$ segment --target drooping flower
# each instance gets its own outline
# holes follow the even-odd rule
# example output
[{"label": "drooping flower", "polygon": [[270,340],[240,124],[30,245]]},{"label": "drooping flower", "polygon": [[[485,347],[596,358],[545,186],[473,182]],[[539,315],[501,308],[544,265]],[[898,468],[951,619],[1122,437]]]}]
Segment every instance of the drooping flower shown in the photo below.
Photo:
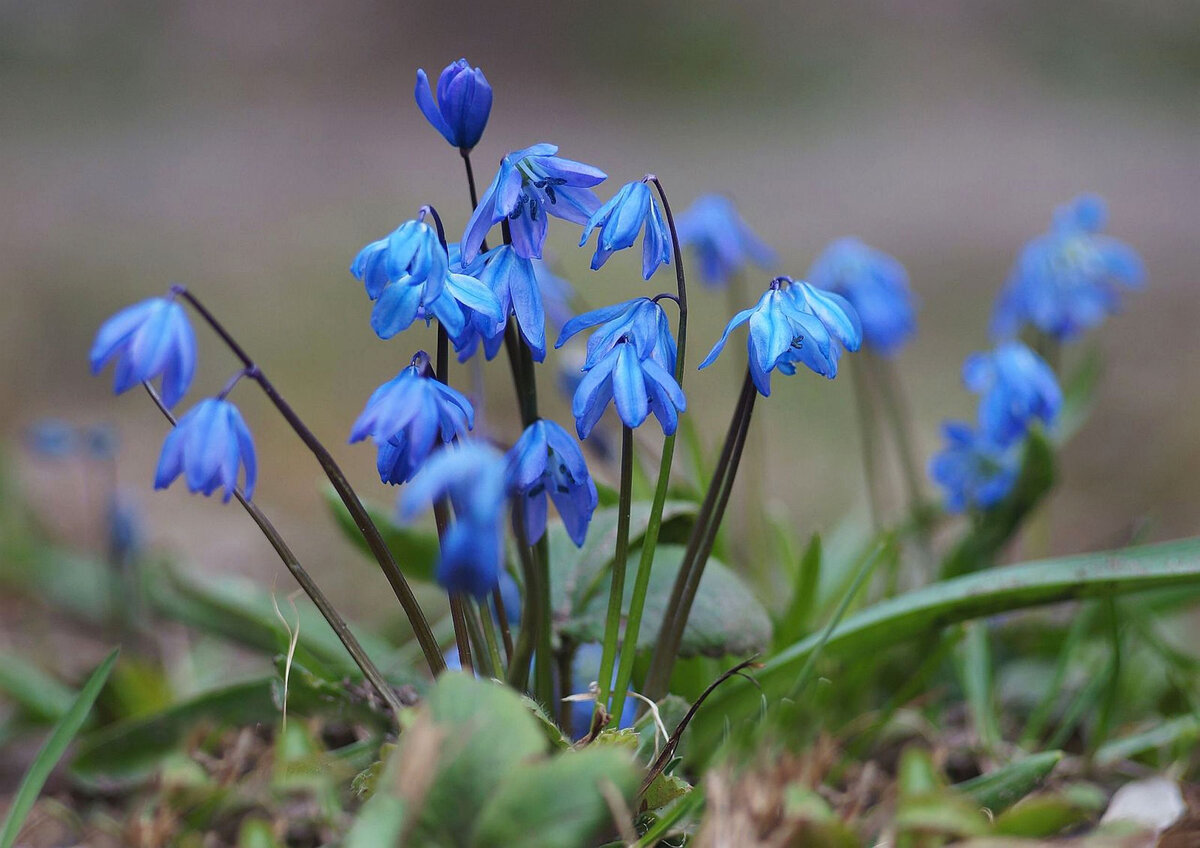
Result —
[{"label": "drooping flower", "polygon": [[764,396],[770,395],[770,372],[777,368],[789,375],[794,374],[797,362],[830,379],[835,378],[842,346],[851,351],[859,350],[862,339],[862,330],[856,311],[844,297],[786,277],[777,277],[755,306],[737,313],[728,324],[719,340],[699,367],[704,368],[712,364],[723,349],[731,332],[742,323],[750,322],[747,342],[750,375],[757,389]]},{"label": "drooping flower", "polygon": [[1029,242],[1022,250],[997,301],[990,328],[994,338],[1011,338],[1027,323],[1060,340],[1068,340],[1101,323],[1105,317],[1119,310],[1121,288],[1139,288],[1144,283],[1145,273],[1141,258],[1128,244],[1101,233],[1106,223],[1107,211],[1103,200],[1093,195],[1083,195],[1057,210],[1051,230]]},{"label": "drooping flower", "polygon": [[452,146],[468,151],[477,144],[487,124],[493,100],[492,88],[479,68],[472,68],[464,57],[443,68],[437,83],[436,102],[426,73],[422,68],[417,71],[415,90],[416,102],[428,121]]},{"label": "drooping flower", "polygon": [[456,438],[463,438],[474,425],[474,409],[466,397],[433,377],[427,353],[420,351],[396,377],[376,389],[352,427],[350,439],[351,444],[371,436],[378,447],[377,468],[384,483],[398,484],[409,481],[426,460],[437,443],[447,444]]},{"label": "drooping flower", "polygon": [[670,238],[661,212],[648,185],[643,180],[625,184],[617,194],[592,214],[585,226],[579,244],[582,248],[594,229],[599,228],[596,250],[591,263],[591,270],[598,270],[614,251],[632,247],[644,225],[643,250],[643,277],[648,280],[660,265],[669,264],[672,250]]},{"label": "drooping flower", "polygon": [[500,453],[480,443],[463,442],[437,452],[424,466],[402,493],[400,503],[401,516],[410,520],[440,497],[448,496],[454,507],[455,519],[441,540],[441,556],[435,575],[438,583],[449,591],[467,593],[481,599],[497,586],[503,555],[502,531],[505,506],[505,461]]},{"label": "drooping flower", "polygon": [[239,468],[244,469],[243,493],[249,500],[255,486],[257,470],[253,438],[238,409],[232,402],[221,398],[208,398],[199,403],[183,415],[165,439],[155,476],[154,485],[156,489],[166,488],[182,473],[189,490],[209,496],[218,488],[225,487],[224,501],[228,502],[237,487]]},{"label": "drooping flower", "polygon": [[981,429],[997,444],[1006,446],[1025,435],[1033,419],[1039,419],[1047,426],[1052,425],[1062,404],[1062,394],[1054,373],[1048,364],[1022,343],[1012,341],[1002,343],[991,352],[971,354],[963,364],[963,382],[969,390],[981,395],[979,414]]},{"label": "drooping flower", "polygon": [[570,538],[580,547],[583,543],[591,517],[598,504],[598,493],[578,444],[563,428],[554,422],[539,419],[528,427],[507,455],[508,465],[507,478],[510,492],[523,499],[526,536],[530,544],[540,540],[545,531],[547,515],[547,499],[553,500]]},{"label": "drooping flower", "polygon": [[698,255],[702,280],[710,286],[724,286],[751,263],[768,270],[777,260],[775,252],[753,232],[741,217],[733,203],[725,195],[709,194],[700,197],[676,218],[676,227],[681,244],[693,248]]},{"label": "drooping flower", "polygon": [[932,458],[929,465],[929,476],[944,489],[946,510],[958,513],[968,508],[986,509],[1001,501],[1011,490],[1017,478],[1019,467],[1019,447],[1015,445],[1005,447],[998,444],[981,429],[975,429],[961,421],[946,421],[942,428],[947,447]]},{"label": "drooping flower", "polygon": [[142,382],[162,376],[162,400],[169,407],[173,407],[186,393],[192,381],[196,364],[196,346],[194,333],[183,307],[172,298],[155,297],[125,308],[107,320],[98,331],[90,352],[91,369],[94,374],[99,372],[110,359],[116,358],[114,389],[118,395]]},{"label": "drooping flower", "polygon": [[473,262],[490,228],[508,218],[512,244],[522,258],[541,258],[547,225],[547,214],[579,224],[585,224],[600,204],[591,188],[607,178],[603,172],[590,165],[554,156],[558,149],[555,145],[541,143],[506,155],[493,181],[485,191],[467,226],[462,239],[462,255],[465,262]]},{"label": "drooping flower", "polygon": [[588,327],[600,325],[589,341],[583,376],[573,398],[572,411],[580,438],[587,438],[610,402],[614,402],[622,422],[631,429],[640,426],[651,412],[657,417],[666,436],[674,433],[678,423],[678,413],[686,409],[686,399],[673,374],[677,349],[666,318],[658,303],[648,298],[639,298],[577,316],[565,325],[556,346],[560,347],[575,334]]},{"label": "drooping flower", "polygon": [[809,268],[808,278],[812,285],[844,296],[857,311],[862,325],[864,341],[881,354],[889,355],[895,352],[911,337],[916,327],[914,299],[909,287],[908,275],[903,266],[892,256],[872,248],[856,238],[841,238],[828,245]]},{"label": "drooping flower", "polygon": [[368,295],[375,303],[371,318],[371,326],[380,338],[387,339],[406,329],[419,318],[429,321],[436,317],[452,339],[462,337],[470,311],[500,318],[500,305],[489,289],[472,276],[451,271],[449,256],[433,228],[422,220],[409,220],[388,236],[364,246],[351,265],[351,273],[364,283]]}]

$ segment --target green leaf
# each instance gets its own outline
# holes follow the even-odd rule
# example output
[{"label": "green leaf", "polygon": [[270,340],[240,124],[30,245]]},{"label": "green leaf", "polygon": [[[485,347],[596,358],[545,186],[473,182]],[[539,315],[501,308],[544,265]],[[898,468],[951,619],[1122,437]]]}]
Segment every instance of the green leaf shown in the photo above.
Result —
[{"label": "green leaf", "polygon": [[[618,517],[618,509],[597,509],[593,515],[584,544],[578,549],[570,539],[561,521],[548,522],[547,533],[551,564],[551,605],[556,617],[564,617],[585,606],[594,597],[607,588],[607,581],[601,581],[613,561]],[[662,520],[663,526],[659,544],[664,544],[673,523],[690,522],[698,507],[690,502],[669,501],[664,504]],[[630,550],[637,550],[645,533],[651,510],[651,502],[641,501],[630,504]],[[635,563],[630,575],[636,571]]]},{"label": "green leaf", "polygon": [[998,553],[1013,536],[1028,516],[1053,486],[1055,479],[1055,460],[1053,446],[1040,431],[1032,431],[1027,439],[1020,472],[1013,489],[1007,497],[998,504],[982,513],[969,534],[951,551],[942,564],[942,578],[948,578],[982,570],[992,566]]},{"label": "green leaf", "polygon": [[17,703],[30,719],[39,722],[47,722],[59,720],[70,708],[76,696],[69,688],[41,669],[15,654],[0,653],[0,691]]},{"label": "green leaf", "polygon": [[974,621],[964,625],[965,637],[956,649],[956,665],[958,676],[968,704],[977,738],[984,749],[991,752],[1002,740],[993,695],[991,650],[985,622]]},{"label": "green leaf", "polygon": [[1096,753],[1095,760],[1098,765],[1108,766],[1162,749],[1173,749],[1182,753],[1191,751],[1197,740],[1200,740],[1200,716],[1186,715],[1156,724],[1146,731],[1110,741],[1100,747]]},{"label": "green leaf", "polygon": [[[429,582],[433,582],[440,549],[436,534],[399,524],[394,520],[392,510],[364,500],[363,506],[380,533],[402,573],[409,579]],[[338,526],[349,541],[369,557],[373,557],[362,535],[340,497],[332,487],[327,485],[322,488],[323,497]]]},{"label": "green leaf", "polygon": [[1086,785],[1081,784],[1053,793],[1043,793],[1027,796],[999,816],[994,823],[993,832],[997,835],[1037,838],[1054,836],[1069,828],[1084,823],[1102,810],[1106,802],[1105,795]]},{"label": "green leaf", "polygon": [[602,791],[603,784],[607,783],[628,803],[637,785],[638,775],[628,752],[622,749],[589,747],[581,751],[568,751],[545,761],[515,767],[481,811],[472,844],[481,848],[520,845],[530,848],[569,848],[585,844],[602,826],[612,821],[612,813]]},{"label": "green leaf", "polygon": [[97,697],[104,686],[119,654],[119,648],[113,650],[93,673],[84,685],[73,703],[57,724],[29,767],[14,797],[0,834],[0,848],[11,848],[17,839],[21,827],[32,808],[47,779],[84,723]]},{"label": "green leaf", "polygon": [[[1200,585],[1200,537],[1165,543],[1047,560],[995,569],[941,582],[876,604],[840,622],[824,647],[826,655],[867,656],[905,640],[939,631],[947,625],[1015,610],[1085,598],[1110,596],[1139,591]],[[821,638],[819,632],[793,644],[769,659],[755,677],[766,692],[786,691]],[[760,702],[760,691],[732,680],[711,697],[705,711],[716,716],[753,714]],[[721,730],[718,725],[704,735],[710,739]]]},{"label": "green leaf", "polygon": [[[765,609],[742,580],[719,561],[710,558],[703,574],[680,646],[680,656],[706,655],[747,654],[764,648],[771,640],[771,623]],[[645,604],[643,624],[638,639],[639,650],[649,649],[656,643],[667,603],[685,551],[680,545],[662,545],[657,548]],[[580,643],[600,641],[604,633],[607,599],[599,594],[582,610],[570,617],[562,626],[562,632]],[[627,609],[633,590],[633,581],[626,581],[623,609]],[[630,556],[629,569],[636,569],[641,551],[636,551]]]},{"label": "green leaf", "polygon": [[1040,785],[1064,757],[1063,751],[1049,751],[1026,756],[989,773],[955,785],[954,789],[967,795],[982,807],[998,814],[1026,796]]},{"label": "green leaf", "polygon": [[816,607],[821,572],[822,548],[820,535],[814,534],[804,552],[793,580],[792,597],[785,611],[775,621],[775,645],[781,647],[796,641],[809,632],[813,613]]}]

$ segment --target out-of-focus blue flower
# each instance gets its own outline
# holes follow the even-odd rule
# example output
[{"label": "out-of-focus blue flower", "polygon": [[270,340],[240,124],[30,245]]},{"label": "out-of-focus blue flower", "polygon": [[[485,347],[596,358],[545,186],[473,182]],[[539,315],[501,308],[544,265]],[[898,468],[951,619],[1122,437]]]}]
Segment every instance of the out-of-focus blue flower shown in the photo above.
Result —
[{"label": "out-of-focus blue flower", "polygon": [[61,459],[75,454],[79,448],[79,435],[75,427],[65,420],[56,418],[45,418],[34,422],[26,432],[26,443],[30,450],[43,457]]},{"label": "out-of-focus blue flower", "polygon": [[580,438],[586,439],[610,402],[614,402],[622,422],[631,429],[640,426],[651,412],[657,417],[666,436],[675,433],[679,413],[686,409],[686,399],[673,374],[677,349],[666,318],[658,303],[648,298],[638,298],[633,300],[589,312],[571,319],[564,327],[555,347],[559,347],[584,328],[600,325],[589,341],[583,376],[574,396],[572,408]]},{"label": "out-of-focus blue flower", "polygon": [[474,409],[466,397],[433,377],[427,353],[420,351],[396,377],[375,389],[352,428],[350,438],[351,444],[372,436],[378,447],[377,466],[382,482],[396,484],[409,481],[426,460],[436,443],[449,444],[454,438],[463,438],[474,425]]},{"label": "out-of-focus blue flower", "polygon": [[492,88],[479,68],[472,68],[464,57],[443,68],[437,84],[436,102],[426,73],[422,68],[417,71],[415,90],[416,102],[428,121],[451,145],[468,151],[477,144],[487,124],[493,100]]},{"label": "out-of-focus blue flower", "polygon": [[507,455],[509,491],[523,499],[526,536],[530,543],[538,542],[545,532],[547,513],[547,498],[553,500],[570,538],[580,547],[583,543],[592,515],[598,504],[598,493],[578,444],[562,427],[552,421],[538,420],[529,426]]},{"label": "out-of-focus blue flower", "polygon": [[368,295],[375,303],[371,318],[371,326],[380,338],[387,339],[408,328],[418,317],[428,321],[436,316],[451,338],[462,339],[469,314],[477,313],[501,320],[500,304],[488,287],[470,275],[451,272],[449,255],[432,227],[420,220],[411,220],[404,223],[386,238],[370,243],[359,252],[351,266],[351,273],[364,283]]},{"label": "out-of-focus blue flower", "polygon": [[82,435],[85,451],[90,458],[98,460],[111,460],[117,455],[119,439],[114,427],[107,425],[96,425],[83,430]]},{"label": "out-of-focus blue flower", "polygon": [[1012,338],[1026,322],[1061,340],[1068,340],[1103,321],[1105,317],[1120,308],[1120,288],[1139,288],[1144,283],[1145,273],[1141,259],[1129,245],[1100,233],[1106,223],[1107,211],[1103,200],[1093,195],[1083,195],[1057,210],[1051,230],[1029,242],[1022,250],[997,301],[992,318],[991,331],[994,338]]},{"label": "out-of-focus blue flower", "polygon": [[182,472],[189,490],[209,496],[218,488],[225,487],[224,501],[228,502],[236,490],[239,467],[244,469],[243,493],[247,499],[251,498],[257,475],[255,448],[252,436],[236,406],[227,400],[218,398],[207,398],[182,415],[165,440],[157,468],[154,483],[156,489],[167,488]]},{"label": "out-of-focus blue flower", "polygon": [[786,277],[779,277],[774,280],[755,306],[737,313],[731,320],[719,340],[698,368],[705,368],[714,362],[734,329],[743,323],[749,322],[748,345],[750,374],[757,389],[764,397],[770,395],[770,372],[776,368],[789,375],[794,374],[797,362],[830,379],[835,378],[842,345],[849,351],[858,351],[862,340],[862,329],[856,311],[844,297]]},{"label": "out-of-focus blue flower", "polygon": [[1017,478],[1019,466],[1019,448],[1016,444],[1008,447],[1000,446],[981,429],[974,429],[962,421],[948,421],[943,423],[943,434],[947,446],[932,458],[929,465],[929,476],[945,490],[945,507],[952,512],[960,512],[968,508],[987,509],[1002,500],[1011,490]]},{"label": "out-of-focus blue flower", "polygon": [[614,251],[632,247],[644,224],[645,232],[643,240],[643,277],[648,280],[660,265],[670,263],[672,246],[663,217],[648,185],[643,180],[625,184],[617,194],[592,214],[585,226],[579,243],[581,247],[586,243],[593,230],[599,227],[596,250],[591,263],[591,270],[599,269]]},{"label": "out-of-focus blue flower", "polygon": [[[591,683],[596,682],[602,659],[602,646],[598,643],[585,643],[578,648],[572,661],[572,684],[573,694],[580,695],[589,693]],[[571,732],[573,740],[577,741],[585,737],[589,731],[595,707],[595,700],[576,700],[571,702]],[[637,704],[634,698],[627,696],[618,725],[619,729],[632,728],[636,719]],[[616,683],[617,672],[615,668],[611,685]]]},{"label": "out-of-focus blue flower", "polygon": [[505,613],[510,626],[515,627],[520,625],[523,612],[523,602],[520,588],[514,579],[507,571],[502,569],[499,575],[499,588],[505,609]]},{"label": "out-of-focus blue flower", "polygon": [[981,395],[979,417],[982,430],[997,444],[1006,446],[1025,435],[1032,420],[1039,419],[1047,426],[1051,426],[1062,404],[1062,394],[1054,373],[1047,363],[1019,341],[1003,342],[991,352],[971,354],[963,364],[963,380],[969,390]]},{"label": "out-of-focus blue flower", "polygon": [[809,268],[808,278],[812,285],[843,295],[857,311],[862,325],[864,340],[879,353],[889,355],[897,351],[910,337],[916,329],[915,305],[906,270],[894,257],[872,248],[856,238],[841,238],[828,245]]},{"label": "out-of-focus blue flower", "polygon": [[109,554],[115,562],[123,563],[133,561],[140,553],[144,536],[140,510],[135,499],[127,493],[117,491],[109,500],[107,511],[108,540]]},{"label": "out-of-focus blue flower", "polygon": [[114,390],[119,394],[143,382],[162,376],[162,401],[171,408],[186,394],[194,374],[196,362],[196,346],[194,334],[184,308],[172,299],[155,297],[125,308],[107,320],[98,331],[90,352],[91,372],[98,373],[110,359],[116,358]]},{"label": "out-of-focus blue flower", "polygon": [[535,274],[541,292],[546,318],[549,324],[555,331],[559,331],[573,315],[570,304],[575,290],[568,280],[552,272],[547,262],[535,258],[533,262]]},{"label": "out-of-focus blue flower", "polygon": [[700,197],[676,219],[676,226],[681,245],[689,246],[696,251],[700,262],[701,278],[707,285],[722,286],[752,263],[765,269],[774,265],[777,259],[775,252],[758,237],[743,220],[734,205],[727,197],[717,194],[708,194]]},{"label": "out-of-focus blue flower", "polygon": [[496,176],[484,193],[467,226],[462,239],[462,255],[465,262],[473,261],[492,226],[508,219],[513,245],[519,256],[526,258],[541,258],[547,227],[547,214],[579,224],[585,224],[600,204],[591,188],[607,178],[603,172],[589,165],[555,156],[558,149],[555,145],[541,143],[504,156]]},{"label": "out-of-focus blue flower", "polygon": [[441,497],[448,496],[454,507],[456,518],[442,539],[441,557],[436,572],[437,582],[449,591],[467,593],[481,599],[497,585],[503,557],[502,531],[505,506],[505,461],[500,453],[480,443],[463,442],[436,452],[402,493],[400,503],[401,516],[410,519]]}]

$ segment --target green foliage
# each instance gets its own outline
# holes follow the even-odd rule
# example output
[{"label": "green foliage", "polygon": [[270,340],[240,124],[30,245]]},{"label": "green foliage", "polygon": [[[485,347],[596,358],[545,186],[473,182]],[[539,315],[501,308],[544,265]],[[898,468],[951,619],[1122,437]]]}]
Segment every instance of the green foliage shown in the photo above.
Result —
[{"label": "green foliage", "polygon": [[[394,511],[364,500],[363,505],[387,545],[402,573],[409,579],[427,582],[433,581],[439,553],[438,539],[434,533],[409,527],[398,523],[394,518]],[[322,490],[324,500],[337,525],[347,539],[365,555],[372,556],[366,542],[340,497],[331,486],[325,486]]]}]

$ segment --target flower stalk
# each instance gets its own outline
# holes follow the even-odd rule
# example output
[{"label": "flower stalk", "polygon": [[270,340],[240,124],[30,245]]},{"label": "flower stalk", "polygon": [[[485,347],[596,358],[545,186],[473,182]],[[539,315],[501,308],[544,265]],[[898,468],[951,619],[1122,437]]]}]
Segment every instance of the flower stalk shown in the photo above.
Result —
[{"label": "flower stalk", "polygon": [[614,668],[621,627],[621,610],[623,603],[625,578],[628,558],[630,518],[631,510],[634,444],[632,427],[622,426],[622,434],[617,533],[611,572],[611,580],[598,682],[599,694],[596,703],[596,709],[602,716],[607,709],[612,688]]}]

